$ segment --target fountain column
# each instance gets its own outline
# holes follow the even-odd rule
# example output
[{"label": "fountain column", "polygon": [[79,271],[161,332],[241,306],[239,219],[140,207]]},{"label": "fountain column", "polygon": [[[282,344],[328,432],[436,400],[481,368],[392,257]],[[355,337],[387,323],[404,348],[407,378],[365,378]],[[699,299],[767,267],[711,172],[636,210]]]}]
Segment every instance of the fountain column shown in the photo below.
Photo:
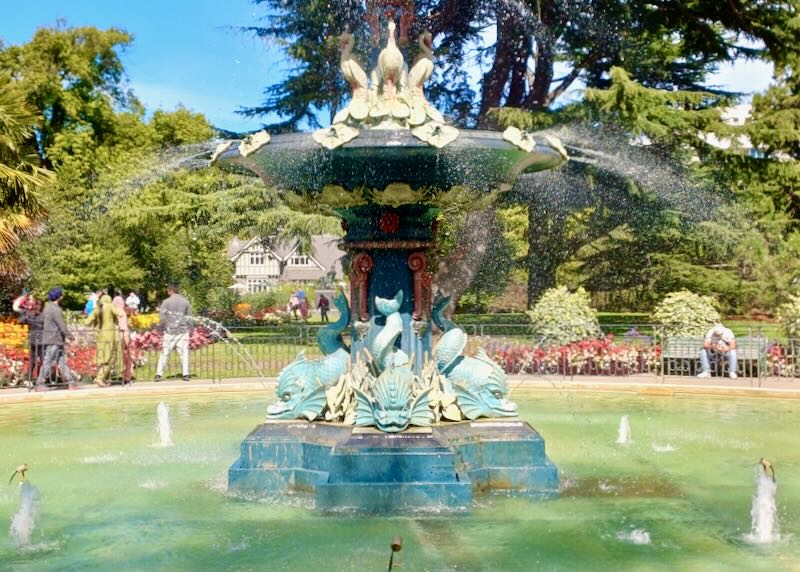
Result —
[{"label": "fountain column", "polygon": [[403,331],[396,346],[413,359],[413,370],[420,372],[431,351],[431,299],[432,279],[430,253],[435,237],[435,217],[438,210],[425,205],[400,205],[396,208],[373,205],[366,205],[337,211],[343,219],[346,235],[341,245],[351,256],[352,351],[352,359],[366,359],[362,351],[369,346],[385,325],[385,318],[376,310],[375,297],[393,298],[400,289],[404,292],[400,312],[403,322]]}]

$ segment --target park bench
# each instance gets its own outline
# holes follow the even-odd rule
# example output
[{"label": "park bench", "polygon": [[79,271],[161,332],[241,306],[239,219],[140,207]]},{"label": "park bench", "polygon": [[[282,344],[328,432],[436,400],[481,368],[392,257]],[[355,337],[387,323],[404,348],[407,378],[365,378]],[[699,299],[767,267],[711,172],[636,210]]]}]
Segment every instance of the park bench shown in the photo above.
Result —
[{"label": "park bench", "polygon": [[[703,347],[704,337],[666,336],[663,341],[661,358],[662,370],[662,377],[666,375],[696,375],[701,372],[700,359],[700,352]],[[740,377],[756,378],[760,381],[765,372],[767,342],[766,338],[759,336],[737,338],[737,372]],[[728,365],[726,356],[712,352],[710,356],[711,376],[719,376],[728,375]]]}]

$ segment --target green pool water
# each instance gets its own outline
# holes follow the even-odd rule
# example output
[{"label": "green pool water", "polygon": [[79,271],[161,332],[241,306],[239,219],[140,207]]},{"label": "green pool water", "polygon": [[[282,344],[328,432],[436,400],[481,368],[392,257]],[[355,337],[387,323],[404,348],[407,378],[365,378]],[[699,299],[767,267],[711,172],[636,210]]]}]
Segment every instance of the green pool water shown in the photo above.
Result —
[{"label": "green pool water", "polygon": [[[29,546],[19,549],[8,534],[11,519],[20,506],[20,485],[1,486],[0,517],[6,529],[0,539],[0,570],[386,570],[391,537],[401,535],[405,544],[398,556],[402,571],[663,570],[800,570],[800,451],[797,434],[799,402],[765,399],[637,397],[633,395],[545,392],[519,397],[521,414],[545,436],[549,456],[561,469],[563,491],[559,498],[545,502],[505,497],[480,497],[471,516],[374,518],[317,516],[304,498],[251,502],[226,494],[226,469],[236,458],[240,441],[263,417],[269,394],[237,394],[43,404],[7,405],[0,407],[0,466],[8,475],[21,461],[30,464],[29,480],[40,490],[41,506],[39,522]],[[776,464],[781,540],[767,545],[751,545],[742,538],[750,529],[750,509],[755,486],[753,464],[764,455]],[[170,405],[174,447],[156,447],[156,406],[161,400]],[[622,414],[629,415],[633,440],[627,447],[615,443]],[[635,544],[633,530],[646,531],[650,544]]]}]

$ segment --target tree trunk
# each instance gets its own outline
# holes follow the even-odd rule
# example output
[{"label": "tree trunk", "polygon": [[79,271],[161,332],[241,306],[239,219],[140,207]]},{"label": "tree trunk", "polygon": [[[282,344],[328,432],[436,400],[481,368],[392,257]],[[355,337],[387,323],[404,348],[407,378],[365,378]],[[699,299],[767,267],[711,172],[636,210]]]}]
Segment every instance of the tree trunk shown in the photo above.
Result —
[{"label": "tree trunk", "polygon": [[473,212],[468,214],[461,235],[458,239],[457,246],[447,255],[441,258],[438,263],[438,269],[434,278],[434,289],[438,289],[452,297],[450,312],[455,308],[459,300],[476,275],[490,243],[495,220],[495,208],[491,206],[483,210]]}]

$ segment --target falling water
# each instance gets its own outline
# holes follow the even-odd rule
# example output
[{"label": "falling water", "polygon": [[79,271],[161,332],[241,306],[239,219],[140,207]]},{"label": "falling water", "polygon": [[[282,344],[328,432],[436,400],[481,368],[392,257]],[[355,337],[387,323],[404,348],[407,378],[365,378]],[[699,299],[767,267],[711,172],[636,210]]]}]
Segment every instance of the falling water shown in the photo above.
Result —
[{"label": "falling water", "polygon": [[618,431],[618,437],[616,442],[619,444],[627,444],[631,442],[631,432],[628,415],[623,415],[620,420]]},{"label": "falling water", "polygon": [[758,465],[756,469],[756,491],[753,497],[751,511],[751,532],[745,535],[745,541],[755,544],[765,544],[774,542],[780,539],[776,497],[777,483]]},{"label": "falling water", "polygon": [[36,527],[40,510],[40,500],[38,488],[33,485],[29,482],[25,482],[21,484],[20,504],[19,509],[13,516],[11,520],[10,535],[18,549],[31,545],[33,532]]},{"label": "falling water", "polygon": [[157,427],[159,435],[159,441],[156,445],[163,447],[173,446],[169,407],[164,402],[160,402],[157,408],[157,413],[158,423]]}]

